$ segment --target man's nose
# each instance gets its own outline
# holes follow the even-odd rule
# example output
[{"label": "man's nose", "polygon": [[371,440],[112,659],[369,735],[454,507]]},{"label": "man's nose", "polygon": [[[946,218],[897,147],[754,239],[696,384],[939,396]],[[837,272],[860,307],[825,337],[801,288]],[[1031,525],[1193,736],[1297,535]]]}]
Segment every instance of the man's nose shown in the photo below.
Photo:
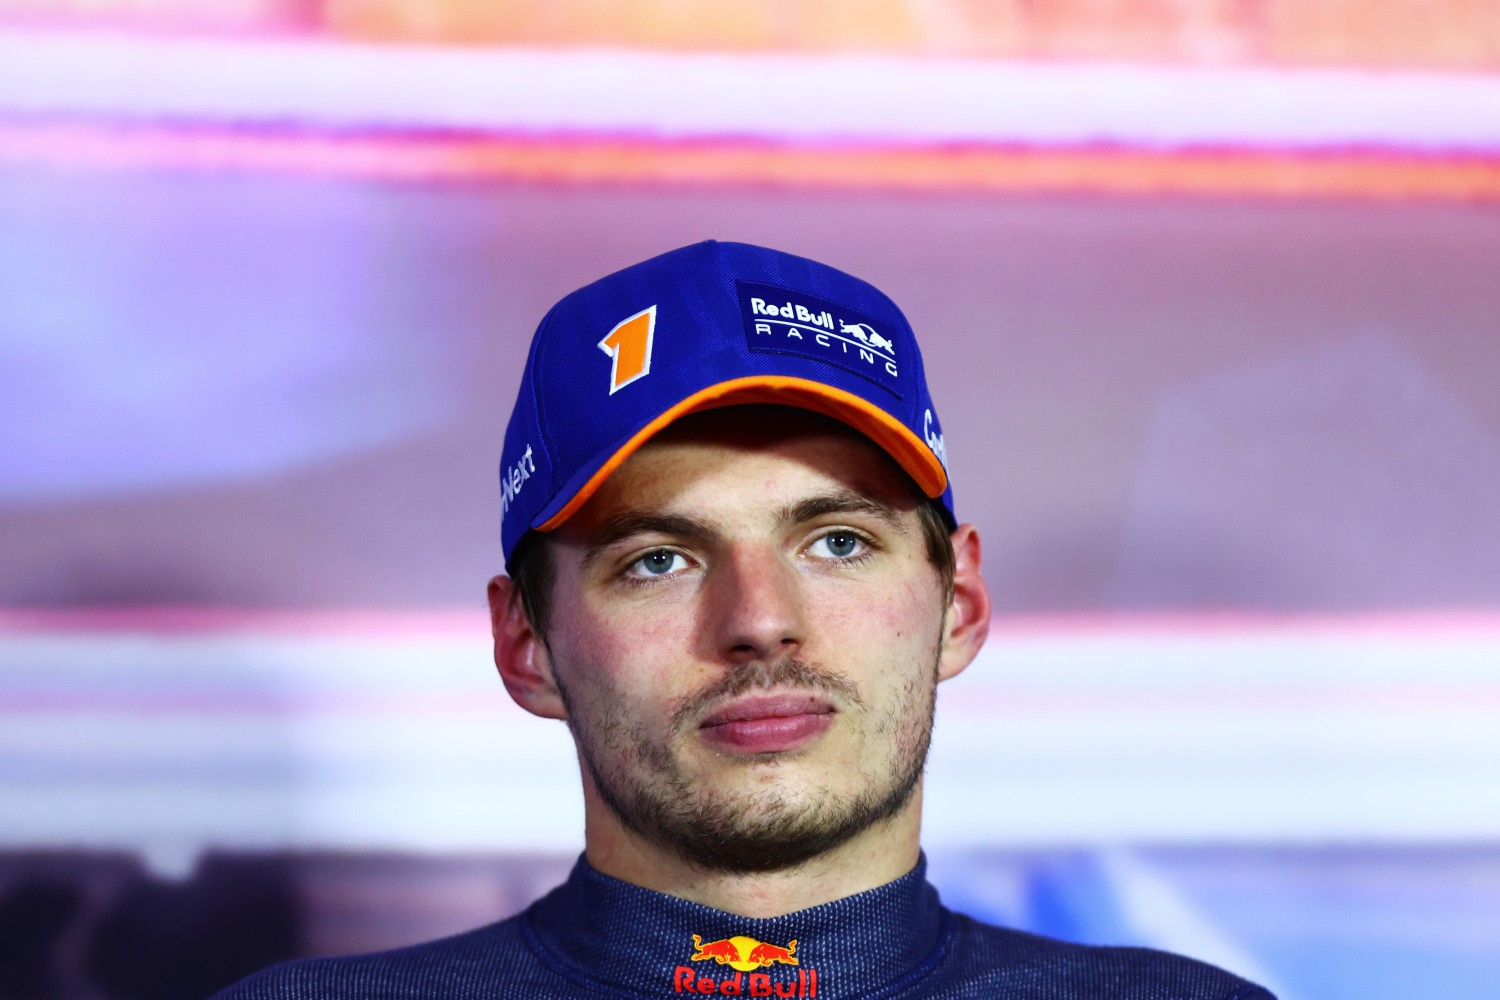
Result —
[{"label": "man's nose", "polygon": [[711,597],[714,626],[719,651],[731,662],[768,661],[796,652],[806,640],[804,606],[800,573],[789,557],[769,547],[755,546],[734,548],[715,568]]}]

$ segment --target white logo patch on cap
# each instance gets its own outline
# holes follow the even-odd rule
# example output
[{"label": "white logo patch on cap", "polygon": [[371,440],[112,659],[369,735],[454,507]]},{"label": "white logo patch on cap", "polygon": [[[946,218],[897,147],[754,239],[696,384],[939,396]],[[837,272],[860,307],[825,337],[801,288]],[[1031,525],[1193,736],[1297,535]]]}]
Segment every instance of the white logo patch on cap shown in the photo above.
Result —
[{"label": "white logo patch on cap", "polygon": [[826,300],[774,286],[739,281],[738,287],[749,350],[799,355],[830,363],[862,376],[902,399],[895,333],[885,329],[868,317]]}]

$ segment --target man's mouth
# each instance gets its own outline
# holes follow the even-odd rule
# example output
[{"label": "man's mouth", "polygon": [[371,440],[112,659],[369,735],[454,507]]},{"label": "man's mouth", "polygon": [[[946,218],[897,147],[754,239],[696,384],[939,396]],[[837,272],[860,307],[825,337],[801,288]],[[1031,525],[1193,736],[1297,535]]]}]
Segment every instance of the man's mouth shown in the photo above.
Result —
[{"label": "man's mouth", "polygon": [[721,752],[751,754],[783,752],[800,748],[823,734],[832,724],[836,713],[832,704],[815,694],[791,693],[755,695],[734,700],[706,717],[698,729],[704,740]]}]

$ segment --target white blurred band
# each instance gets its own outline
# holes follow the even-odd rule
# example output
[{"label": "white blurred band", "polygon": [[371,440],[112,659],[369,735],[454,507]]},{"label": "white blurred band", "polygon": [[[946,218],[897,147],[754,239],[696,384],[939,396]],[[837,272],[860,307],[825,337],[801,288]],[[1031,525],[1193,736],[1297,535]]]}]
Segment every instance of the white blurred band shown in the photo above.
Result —
[{"label": "white blurred band", "polygon": [[0,116],[93,117],[121,120],[304,126],[319,129],[450,129],[489,132],[929,145],[935,144],[1116,145],[1137,148],[1361,149],[1461,153],[1500,152],[1500,77],[1493,75],[1324,69],[1213,68],[1102,64],[1055,64],[890,57],[687,54],[626,50],[437,48],[308,41],[169,38],[103,33],[11,30],[0,32]]}]

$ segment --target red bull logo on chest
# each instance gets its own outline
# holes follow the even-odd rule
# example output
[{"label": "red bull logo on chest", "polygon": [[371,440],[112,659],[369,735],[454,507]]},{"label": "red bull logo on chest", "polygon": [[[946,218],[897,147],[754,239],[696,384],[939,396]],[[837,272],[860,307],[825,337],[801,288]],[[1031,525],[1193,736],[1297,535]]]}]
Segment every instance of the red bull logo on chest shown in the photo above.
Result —
[{"label": "red bull logo on chest", "polygon": [[[695,933],[690,962],[713,962],[709,968],[680,965],[674,970],[674,992],[682,993],[776,997],[816,997],[818,988],[817,969],[803,968],[796,954],[798,940],[792,939],[785,947],[741,935],[705,942]],[[795,967],[795,977],[790,969],[775,975],[759,970],[779,965]],[[721,966],[734,970],[731,976],[726,969],[716,976],[707,973]]]}]

